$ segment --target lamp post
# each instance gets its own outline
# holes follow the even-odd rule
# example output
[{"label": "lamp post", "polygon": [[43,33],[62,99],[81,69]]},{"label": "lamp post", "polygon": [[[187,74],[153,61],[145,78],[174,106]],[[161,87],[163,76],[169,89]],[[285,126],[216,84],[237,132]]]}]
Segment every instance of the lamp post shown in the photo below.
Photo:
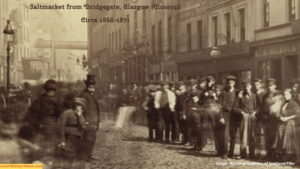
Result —
[{"label": "lamp post", "polygon": [[210,56],[214,58],[214,62],[216,69],[216,75],[215,75],[217,80],[218,77],[217,76],[218,71],[217,60],[217,59],[221,54],[220,50],[219,49],[219,48],[214,46],[213,48],[212,46],[212,49],[210,53]]},{"label": "lamp post", "polygon": [[12,43],[14,42],[14,38],[15,32],[12,27],[10,23],[10,20],[7,20],[7,24],[3,32],[5,36],[5,40],[7,43],[7,90],[9,93],[10,89],[9,91],[10,85],[10,54]]}]

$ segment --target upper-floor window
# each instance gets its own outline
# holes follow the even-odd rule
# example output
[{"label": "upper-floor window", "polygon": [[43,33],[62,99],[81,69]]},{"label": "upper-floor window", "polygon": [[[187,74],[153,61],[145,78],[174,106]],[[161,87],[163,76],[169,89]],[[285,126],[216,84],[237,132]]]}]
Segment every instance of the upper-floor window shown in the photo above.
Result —
[{"label": "upper-floor window", "polygon": [[172,17],[169,17],[168,20],[168,53],[171,53],[172,51]]},{"label": "upper-floor window", "polygon": [[147,33],[147,17],[146,10],[143,10],[143,32],[145,36]]},{"label": "upper-floor window", "polygon": [[216,16],[215,15],[212,19],[212,29],[213,33],[212,31],[213,39],[213,46],[218,46],[218,17]]},{"label": "upper-floor window", "polygon": [[138,20],[138,15],[137,11],[134,11],[134,31],[133,29],[134,33],[134,41],[137,41],[137,31],[138,23],[137,18]]},{"label": "upper-floor window", "polygon": [[239,10],[240,26],[240,41],[245,41],[246,37],[246,32],[245,17],[245,10],[244,8]]},{"label": "upper-floor window", "polygon": [[162,25],[162,21],[159,21],[158,30],[158,52],[161,53],[162,53],[162,47],[163,49],[162,43],[162,39],[163,41],[162,36],[162,32],[163,30]]},{"label": "upper-floor window", "polygon": [[270,23],[270,15],[269,4],[269,0],[263,0],[263,23],[265,27],[268,27]]},{"label": "upper-floor window", "polygon": [[[130,26],[129,22],[127,22],[126,27],[126,40],[128,41],[129,40]],[[127,19],[129,19],[129,15],[127,13]]]},{"label": "upper-floor window", "polygon": [[231,37],[231,17],[229,12],[225,14],[225,25],[226,33],[225,31],[226,42],[227,44],[230,43]]},{"label": "upper-floor window", "polygon": [[296,19],[296,4],[295,0],[288,0],[288,4],[289,18],[290,22],[291,21]]},{"label": "upper-floor window", "polygon": [[203,25],[201,20],[197,22],[198,37],[198,47],[199,49],[203,48]]},{"label": "upper-floor window", "polygon": [[156,45],[155,47],[156,43],[156,35],[155,37],[156,34],[155,29],[155,25],[152,25],[151,35],[152,37],[151,41],[152,43],[152,52],[154,55],[156,51],[156,47],[155,49]]},{"label": "upper-floor window", "polygon": [[192,38],[191,27],[191,23],[188,23],[187,26],[187,51],[191,51],[192,47]]}]

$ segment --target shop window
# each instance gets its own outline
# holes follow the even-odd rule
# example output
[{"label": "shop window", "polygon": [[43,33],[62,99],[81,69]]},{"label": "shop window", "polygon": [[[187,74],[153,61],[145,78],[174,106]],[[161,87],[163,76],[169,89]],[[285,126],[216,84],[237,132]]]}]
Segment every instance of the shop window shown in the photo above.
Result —
[{"label": "shop window", "polygon": [[263,61],[259,63],[259,77],[265,81],[270,78],[273,78],[277,80],[277,85],[279,89],[281,86],[281,69],[282,71],[281,65],[281,61],[280,59],[277,59],[273,60]]},{"label": "shop window", "polygon": [[292,55],[294,56],[288,56],[287,55],[286,60],[285,64],[286,62],[285,68],[286,66],[286,74],[285,85],[288,85],[288,81],[289,82],[296,78],[297,76],[297,65],[298,61],[297,59],[297,55]]}]

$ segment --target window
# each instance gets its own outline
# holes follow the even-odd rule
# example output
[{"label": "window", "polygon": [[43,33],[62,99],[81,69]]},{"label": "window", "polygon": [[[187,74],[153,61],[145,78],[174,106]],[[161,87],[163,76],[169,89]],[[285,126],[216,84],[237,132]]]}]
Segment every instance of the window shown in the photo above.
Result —
[{"label": "window", "polygon": [[203,28],[202,21],[198,21],[197,23],[198,37],[198,48],[201,49],[203,48]]},{"label": "window", "polygon": [[168,53],[171,53],[172,51],[172,17],[169,17],[168,20]]},{"label": "window", "polygon": [[159,25],[158,30],[158,52],[161,53],[162,53],[162,21],[159,21],[159,23],[158,27]]},{"label": "window", "polygon": [[115,39],[114,32],[112,32],[112,45],[111,49],[112,47],[112,52],[113,52],[115,48],[114,47],[115,41],[114,43]]},{"label": "window", "polygon": [[122,33],[120,28],[119,30],[119,49],[123,48],[122,47]]},{"label": "window", "polygon": [[268,27],[270,23],[270,16],[269,11],[270,13],[269,8],[269,0],[263,0],[263,21],[264,27]]},{"label": "window", "polygon": [[[126,29],[126,40],[128,41],[129,40],[129,36],[130,28],[129,22],[127,22]],[[128,20],[129,19],[129,15],[127,15]]]},{"label": "window", "polygon": [[109,33],[109,47],[111,53],[112,51],[112,46],[111,33]]},{"label": "window", "polygon": [[143,10],[143,32],[145,36],[147,33],[147,19],[146,10]]},{"label": "window", "polygon": [[213,34],[212,32],[213,38],[213,46],[218,46],[218,20],[217,16],[216,16],[212,18],[212,28]]},{"label": "window", "polygon": [[156,35],[155,29],[155,25],[152,25],[151,36],[152,34],[152,41],[151,39],[152,43],[152,53],[155,54],[156,50],[155,45],[156,45],[155,41],[156,43],[156,38],[155,33]]},{"label": "window", "polygon": [[192,37],[191,32],[191,23],[187,24],[187,51],[191,51],[192,47],[191,44],[192,46],[192,40],[191,35]]},{"label": "window", "polygon": [[245,19],[245,10],[244,8],[239,10],[240,24],[240,41],[245,41],[246,34]]},{"label": "window", "polygon": [[137,23],[138,25],[137,20],[138,15],[137,17],[137,11],[134,11],[134,40],[137,41],[137,29],[138,26]]},{"label": "window", "polygon": [[115,49],[118,50],[119,48],[118,49],[120,41],[118,39],[118,32],[116,29],[115,34]]},{"label": "window", "polygon": [[288,8],[289,14],[289,20],[291,21],[296,19],[296,4],[295,0],[288,0],[288,4],[289,10]]},{"label": "window", "polygon": [[231,40],[231,20],[230,13],[229,12],[225,14],[225,25],[226,33],[225,31],[226,39],[226,43],[229,44]]}]

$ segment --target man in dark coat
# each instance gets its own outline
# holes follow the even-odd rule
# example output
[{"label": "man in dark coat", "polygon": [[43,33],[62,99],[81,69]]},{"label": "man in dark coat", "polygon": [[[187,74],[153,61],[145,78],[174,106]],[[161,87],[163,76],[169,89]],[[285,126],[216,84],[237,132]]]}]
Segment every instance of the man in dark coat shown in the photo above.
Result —
[{"label": "man in dark coat", "polygon": [[83,135],[84,153],[85,158],[86,160],[93,159],[98,159],[93,156],[92,155],[96,139],[96,135],[98,128],[99,130],[100,114],[100,109],[96,98],[95,97],[95,88],[96,80],[95,82],[95,77],[96,76],[88,74],[90,75],[87,75],[87,80],[85,81],[86,85],[86,89],[82,92],[81,96],[84,100],[85,98],[86,104],[84,110],[83,115],[86,121],[86,129]]},{"label": "man in dark coat", "polygon": [[[252,91],[252,86],[250,81],[244,81],[243,83],[244,89],[241,94],[235,100],[233,106],[233,111],[241,115],[242,117],[241,130],[240,141],[241,139],[240,152],[242,158],[246,158],[247,156],[247,146],[249,146],[249,154],[250,158],[254,158],[255,148],[255,135],[256,115],[257,107],[256,100],[256,96]],[[231,138],[230,153],[232,155],[234,151],[235,142],[236,136],[236,130],[232,130]]]},{"label": "man in dark coat", "polygon": [[186,85],[182,84],[180,84],[179,89],[180,90],[178,95],[177,96],[176,104],[175,108],[179,118],[179,127],[183,137],[182,142],[184,144],[185,144],[192,141],[190,140],[191,134],[188,134],[189,131],[188,131],[190,127],[189,126],[188,120],[190,116],[186,110],[187,103],[189,100],[189,96]]},{"label": "man in dark coat", "polygon": [[256,118],[257,116],[256,129],[256,142],[257,152],[258,158],[262,158],[263,148],[263,136],[265,132],[265,121],[264,121],[262,116],[263,114],[263,100],[266,93],[265,88],[264,90],[263,84],[261,79],[255,79],[254,82],[254,90],[253,90],[256,95],[257,105],[257,111]]},{"label": "man in dark coat", "polygon": [[55,97],[57,87],[55,80],[51,79],[45,82],[44,87],[45,92],[32,103],[24,120],[31,125],[36,133],[35,141],[46,151],[44,152],[54,153],[54,151],[58,141],[57,139],[58,137],[57,132],[58,134],[58,119],[61,113],[61,108],[60,104]]},{"label": "man in dark coat", "polygon": [[276,136],[277,132],[279,126],[277,121],[278,121],[277,117],[271,115],[270,107],[275,103],[275,97],[278,92],[276,89],[277,85],[276,84],[276,80],[274,79],[269,79],[268,78],[267,83],[268,88],[266,93],[263,98],[261,115],[260,117],[263,121],[265,125],[265,142],[267,154],[267,158],[270,159],[272,159],[273,154],[274,150],[273,148],[276,140]]},{"label": "man in dark coat", "polygon": [[209,133],[209,130],[213,128],[215,125],[214,114],[215,116],[217,111],[219,108],[218,100],[219,101],[218,95],[216,91],[215,81],[215,77],[212,75],[208,75],[206,79],[206,87],[202,92],[201,90],[200,100],[199,102],[202,107],[202,113],[200,114],[201,118],[202,136],[202,142],[201,144],[203,148],[207,142],[207,138]]},{"label": "man in dark coat", "polygon": [[228,76],[226,79],[226,86],[221,95],[220,99],[220,103],[222,107],[222,112],[221,112],[219,117],[215,117],[219,120],[215,123],[218,124],[214,130],[214,134],[217,136],[215,140],[216,147],[218,152],[218,155],[222,156],[223,158],[227,158],[228,149],[229,137],[229,131],[230,123],[231,119],[230,118],[234,101],[237,94],[235,87],[236,81],[236,77],[234,76]]}]

